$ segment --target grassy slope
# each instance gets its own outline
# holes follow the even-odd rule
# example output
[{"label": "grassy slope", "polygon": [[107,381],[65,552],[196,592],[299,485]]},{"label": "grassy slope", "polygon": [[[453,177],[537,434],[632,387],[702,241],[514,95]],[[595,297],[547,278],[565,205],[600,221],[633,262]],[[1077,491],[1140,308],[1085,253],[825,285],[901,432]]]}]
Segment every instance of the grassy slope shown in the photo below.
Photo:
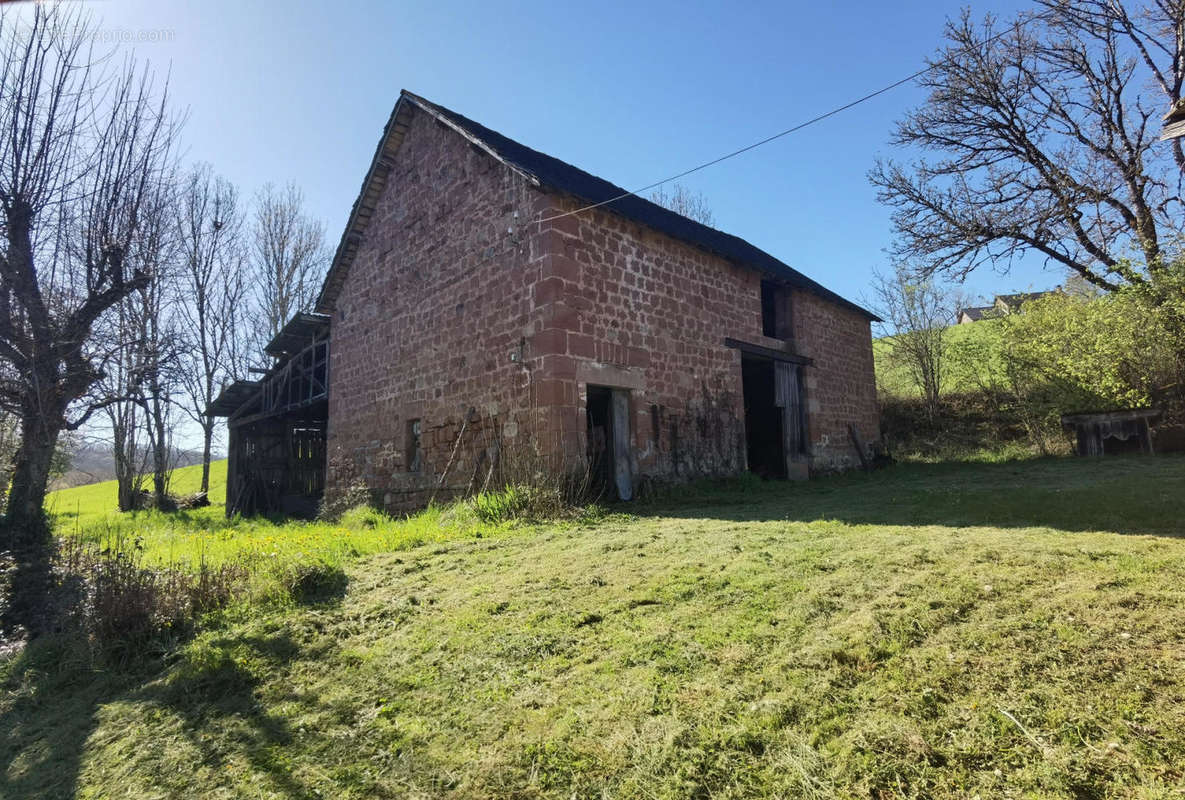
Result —
[{"label": "grassy slope", "polygon": [[[88,527],[107,522],[114,524],[123,519],[133,519],[152,517],[151,513],[144,512],[122,515],[118,513],[116,481],[107,481],[51,492],[47,498],[46,507],[56,519],[59,528],[67,530],[75,526]],[[222,515],[225,503],[226,481],[226,460],[219,460],[211,463],[209,499],[211,503],[210,508],[194,512],[198,515]],[[200,489],[201,465],[196,465],[173,470],[170,491],[177,496],[196,493]]]},{"label": "grassy slope", "polygon": [[[224,514],[226,461],[212,463],[210,486],[211,507],[173,513],[150,511],[123,513],[116,511],[116,485],[114,481],[52,492],[47,501],[58,532],[125,551],[134,543],[138,548],[138,557],[148,564],[193,568],[201,562],[211,565],[244,561],[256,571],[277,573],[298,564],[320,563],[336,566],[361,555],[397,551],[427,543],[462,538],[491,537],[524,527],[516,523],[483,523],[462,508],[436,508],[408,518],[395,520],[368,513],[352,513],[339,523],[272,520],[264,517],[227,519]],[[200,467],[185,467],[174,472],[174,490],[178,495],[196,491],[200,483]]]},{"label": "grassy slope", "polygon": [[[947,355],[944,361],[944,393],[977,391],[980,387],[974,368],[960,357],[960,348],[982,346],[991,340],[998,326],[991,319],[966,325],[955,325],[948,328],[944,337],[947,348]],[[891,342],[888,337],[873,341],[874,358],[878,387],[889,394],[907,397],[921,396],[921,388],[903,365],[890,360]]]},{"label": "grassy slope", "polygon": [[798,485],[770,484],[695,494],[588,524],[486,540],[441,543],[353,562],[348,592],[338,603],[255,612],[201,636],[158,672],[135,677],[63,667],[60,654],[37,650],[9,665],[0,714],[0,796],[167,797],[920,797],[1178,797],[1185,788],[1185,538],[1185,458],[910,466]]}]

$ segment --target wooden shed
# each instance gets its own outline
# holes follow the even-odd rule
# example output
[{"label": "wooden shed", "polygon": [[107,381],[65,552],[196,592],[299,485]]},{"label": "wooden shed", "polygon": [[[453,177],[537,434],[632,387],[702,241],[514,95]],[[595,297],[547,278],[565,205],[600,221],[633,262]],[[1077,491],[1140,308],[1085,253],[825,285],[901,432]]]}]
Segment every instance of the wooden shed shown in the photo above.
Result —
[{"label": "wooden shed", "polygon": [[229,435],[226,515],[280,513],[310,517],[316,514],[324,491],[326,466],[325,438],[328,407],[329,316],[301,313],[290,320],[264,350],[275,360],[257,381],[237,381],[224,389],[208,410],[211,415],[227,417]]},{"label": "wooden shed", "polygon": [[1064,429],[1076,432],[1076,453],[1081,456],[1098,456],[1134,453],[1153,454],[1151,423],[1161,415],[1158,409],[1129,409],[1115,411],[1084,413],[1066,415],[1061,418]]}]

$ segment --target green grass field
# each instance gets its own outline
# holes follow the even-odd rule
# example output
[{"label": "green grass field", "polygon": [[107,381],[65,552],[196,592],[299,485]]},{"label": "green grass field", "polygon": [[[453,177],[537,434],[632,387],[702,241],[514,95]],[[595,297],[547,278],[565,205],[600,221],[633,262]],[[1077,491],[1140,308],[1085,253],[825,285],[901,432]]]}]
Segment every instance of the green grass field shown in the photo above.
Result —
[{"label": "green grass field", "polygon": [[[58,532],[97,544],[125,549],[136,545],[146,563],[193,568],[203,562],[212,566],[234,562],[277,573],[299,563],[318,563],[336,566],[360,555],[394,551],[427,543],[460,537],[492,536],[521,526],[514,522],[484,522],[467,507],[437,508],[402,520],[371,513],[351,513],[338,523],[275,520],[267,518],[225,518],[226,461],[212,463],[210,487],[211,507],[172,513],[149,511],[121,513],[117,510],[115,482],[107,482],[56,491],[46,501]],[[174,473],[173,493],[181,494],[197,491],[200,484],[200,467],[184,467]]]},{"label": "green grass field", "polygon": [[[71,527],[88,528],[107,523],[117,527],[123,523],[152,517],[154,512],[138,512],[131,514],[118,513],[116,485],[114,480],[50,492],[45,507],[55,519],[58,529],[68,532]],[[226,487],[226,460],[218,460],[211,463],[209,495],[211,507],[187,513],[191,518],[208,517],[212,520],[223,513]],[[172,473],[170,493],[180,496],[195,493],[200,489],[201,465],[178,468]]]},{"label": "green grass field", "polygon": [[[943,797],[1172,798],[1185,794],[1185,537],[1185,458],[1160,457],[1100,460],[1038,460],[1001,464],[914,464],[798,484],[747,482],[701,485],[663,499],[557,525],[517,526],[480,539],[458,522],[435,542],[343,560],[349,581],[344,594],[310,606],[276,604],[232,610],[180,650],[129,672],[87,665],[51,639],[0,665],[0,797],[519,798]],[[307,529],[276,527],[279,537]]]}]

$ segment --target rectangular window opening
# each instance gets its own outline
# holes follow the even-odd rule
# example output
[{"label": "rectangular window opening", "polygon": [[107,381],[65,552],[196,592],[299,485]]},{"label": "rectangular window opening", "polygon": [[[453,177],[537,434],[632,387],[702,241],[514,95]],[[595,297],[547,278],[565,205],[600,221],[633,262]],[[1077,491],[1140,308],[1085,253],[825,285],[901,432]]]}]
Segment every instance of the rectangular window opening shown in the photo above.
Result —
[{"label": "rectangular window opening", "polygon": [[772,281],[761,281],[762,334],[767,337],[783,340],[793,339],[790,309],[790,290]]},{"label": "rectangular window opening", "polygon": [[407,471],[415,473],[420,472],[422,467],[421,448],[421,434],[422,424],[420,418],[408,420],[406,427],[406,442],[405,446]]},{"label": "rectangular window opening", "polygon": [[777,332],[777,319],[778,289],[774,283],[767,281],[761,281],[761,290],[762,334],[770,338],[776,338]]}]

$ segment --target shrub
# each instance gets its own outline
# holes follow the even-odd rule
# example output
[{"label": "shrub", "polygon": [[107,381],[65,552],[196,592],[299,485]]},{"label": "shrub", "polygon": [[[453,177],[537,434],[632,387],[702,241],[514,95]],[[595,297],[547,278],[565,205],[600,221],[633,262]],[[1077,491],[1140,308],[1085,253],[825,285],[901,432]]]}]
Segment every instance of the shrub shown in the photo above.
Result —
[{"label": "shrub", "polygon": [[1169,383],[1173,355],[1155,306],[1134,293],[1127,292],[1088,300],[1058,293],[1027,303],[1022,313],[1011,315],[1004,321],[1001,347],[1014,374],[1013,382],[1026,381],[1045,390],[1061,412],[1147,406],[1159,387]]},{"label": "shrub", "polygon": [[582,516],[593,503],[587,483],[582,477],[570,476],[568,483],[558,478],[540,481],[538,485],[520,484],[510,484],[499,489],[480,492],[461,502],[457,506],[470,509],[479,522],[494,524],[520,519],[538,521],[568,519]]},{"label": "shrub", "polygon": [[[922,398],[885,395],[880,397],[882,439],[892,457],[899,460],[928,462],[945,461],[1001,461],[1028,458],[1042,451],[1032,443],[1032,432],[1013,402],[999,392],[983,391],[944,395],[935,412],[928,408]],[[1068,441],[1057,424],[1052,428],[1041,431],[1046,452],[1069,452]]]},{"label": "shrub", "polygon": [[476,516],[483,522],[494,523],[511,520],[523,515],[531,507],[533,496],[540,494],[541,490],[518,486],[509,486],[504,489],[478,493],[469,502]]},{"label": "shrub", "polygon": [[327,471],[337,485],[342,488],[332,492],[325,492],[316,518],[326,521],[339,521],[347,512],[364,507],[370,507],[375,504],[371,492],[351,459],[344,455],[339,447],[328,460]]},{"label": "shrub", "polygon": [[1156,283],[1094,298],[1058,292],[1026,303],[1021,311],[993,321],[976,323],[977,337],[964,337],[951,352],[954,362],[980,394],[993,400],[1000,412],[1022,425],[1031,444],[1044,454],[1061,451],[1064,441],[1059,418],[1066,413],[1155,406],[1165,409],[1169,420],[1185,417],[1185,276],[1182,264],[1167,267]]},{"label": "shrub", "polygon": [[102,546],[70,537],[58,541],[54,565],[56,600],[54,612],[60,629],[83,635],[95,652],[116,660],[126,660],[144,651],[191,634],[202,615],[224,607],[245,590],[248,571],[242,564],[229,563],[214,567],[202,561],[195,572],[173,566],[155,567],[144,564],[141,541],[114,540]]},{"label": "shrub", "polygon": [[387,513],[366,504],[353,507],[341,513],[338,522],[343,526],[355,530],[372,530],[390,524],[393,520]]}]

